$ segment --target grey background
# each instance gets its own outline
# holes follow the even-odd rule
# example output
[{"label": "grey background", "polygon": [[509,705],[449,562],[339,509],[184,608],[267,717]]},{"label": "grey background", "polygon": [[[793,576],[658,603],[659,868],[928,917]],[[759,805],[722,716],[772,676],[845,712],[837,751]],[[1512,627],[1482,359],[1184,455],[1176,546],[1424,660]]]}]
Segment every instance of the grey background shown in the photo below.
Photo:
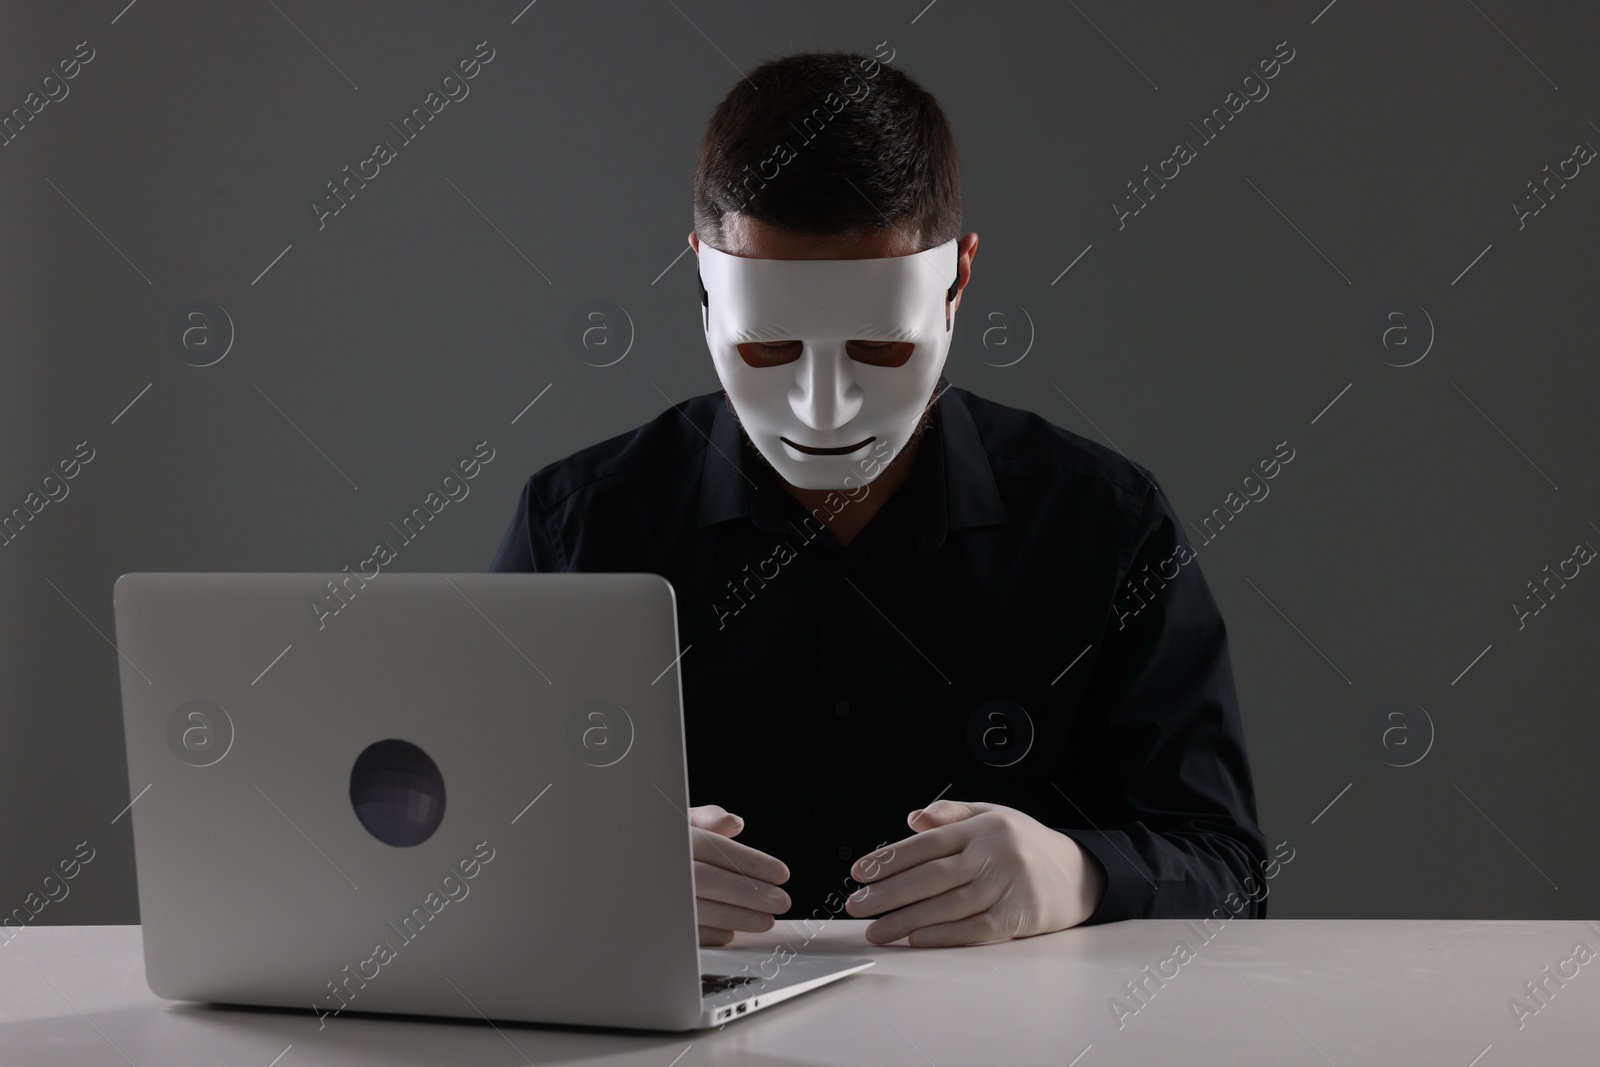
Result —
[{"label": "grey background", "polygon": [[[1597,799],[1595,690],[1600,580],[1584,571],[1521,631],[1511,603],[1582,540],[1600,546],[1593,425],[1597,178],[1584,171],[1520,231],[1512,204],[1582,139],[1598,145],[1594,11],[1500,0],[1189,4],[747,4],[707,2],[425,4],[99,0],[89,5],[7,4],[0,18],[0,108],[12,109],[84,39],[98,54],[0,155],[0,512],[9,512],[85,439],[97,456],[13,543],[1,548],[0,912],[12,910],[84,839],[98,854],[40,923],[137,921],[111,610],[112,581],[129,570],[335,570],[355,564],[481,440],[497,457],[398,559],[400,571],[485,569],[530,471],[718,385],[700,331],[688,246],[692,165],[706,118],[743,68],[808,44],[874,53],[880,42],[943,103],[964,157],[966,228],[982,235],[949,362],[952,381],[1114,446],[1153,469],[1183,516],[1198,523],[1286,440],[1296,457],[1198,556],[1227,620],[1264,828],[1296,853],[1272,887],[1275,917],[1573,917],[1600,913],[1600,867],[1589,841]],[[309,205],[483,41],[497,52],[470,86],[320,231]],[[197,297],[223,306],[237,334],[225,360],[194,368],[166,340],[167,319]],[[1190,130],[1285,40],[1297,55],[1210,145]],[[1198,156],[1120,231],[1111,204],[1183,139]],[[615,302],[610,349],[569,346],[568,325],[601,299]]]}]

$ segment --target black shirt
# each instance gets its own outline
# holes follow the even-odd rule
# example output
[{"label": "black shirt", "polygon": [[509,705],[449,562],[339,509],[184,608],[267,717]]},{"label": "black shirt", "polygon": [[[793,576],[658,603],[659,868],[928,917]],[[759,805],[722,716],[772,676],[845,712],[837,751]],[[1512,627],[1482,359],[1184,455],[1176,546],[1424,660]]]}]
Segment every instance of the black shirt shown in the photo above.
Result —
[{"label": "black shirt", "polygon": [[648,572],[667,577],[677,593],[690,803],[717,803],[746,819],[739,839],[786,862],[792,919],[840,917],[854,859],[911,834],[906,815],[940,797],[1011,805],[1075,839],[1106,871],[1106,892],[1090,923],[1132,918],[1265,916],[1266,841],[1260,830],[1222,618],[1168,499],[1145,467],[1040,417],[950,386],[941,396],[907,479],[846,547],[791,495],[741,432],[720,391],[691,398],[638,428],[547,465],[529,479],[490,570]]}]

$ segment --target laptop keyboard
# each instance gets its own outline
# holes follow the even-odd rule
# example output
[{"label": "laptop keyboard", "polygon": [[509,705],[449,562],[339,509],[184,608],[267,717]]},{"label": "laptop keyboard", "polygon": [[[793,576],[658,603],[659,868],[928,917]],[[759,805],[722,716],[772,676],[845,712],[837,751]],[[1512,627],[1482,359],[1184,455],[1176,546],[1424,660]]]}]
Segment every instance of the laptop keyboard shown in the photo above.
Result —
[{"label": "laptop keyboard", "polygon": [[728,990],[755,980],[754,976],[743,975],[701,974],[703,996]]}]

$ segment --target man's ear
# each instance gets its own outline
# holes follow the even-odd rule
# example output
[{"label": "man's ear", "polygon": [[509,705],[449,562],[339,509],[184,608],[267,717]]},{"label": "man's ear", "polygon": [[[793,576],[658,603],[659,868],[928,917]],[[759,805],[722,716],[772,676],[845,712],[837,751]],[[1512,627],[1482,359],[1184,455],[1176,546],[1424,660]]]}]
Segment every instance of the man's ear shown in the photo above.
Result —
[{"label": "man's ear", "polygon": [[[709,331],[709,316],[708,295],[703,283],[703,279],[700,274],[697,261],[696,266],[696,282],[702,307],[702,321],[703,329]],[[698,260],[698,237],[696,232],[691,231],[688,236],[688,242],[694,250]]]},{"label": "man's ear", "polygon": [[954,293],[952,301],[947,310],[947,315],[952,315],[958,309],[962,293],[971,276],[971,264],[975,257],[979,238],[975,231],[964,236],[958,244],[958,263],[957,276],[953,287]]}]

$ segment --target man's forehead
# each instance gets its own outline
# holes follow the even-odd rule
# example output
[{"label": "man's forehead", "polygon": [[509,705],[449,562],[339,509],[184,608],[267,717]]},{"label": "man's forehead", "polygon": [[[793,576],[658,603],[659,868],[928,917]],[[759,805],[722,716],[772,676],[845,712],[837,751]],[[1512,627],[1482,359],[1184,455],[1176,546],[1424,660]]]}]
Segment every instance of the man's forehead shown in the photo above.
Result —
[{"label": "man's forehead", "polygon": [[931,328],[934,318],[943,321],[942,290],[945,283],[930,251],[905,256],[859,259],[758,259],[733,256],[706,245],[700,253],[700,275],[713,303],[712,316],[725,330],[741,332],[740,340],[758,340],[783,335],[821,339],[889,339]]}]

